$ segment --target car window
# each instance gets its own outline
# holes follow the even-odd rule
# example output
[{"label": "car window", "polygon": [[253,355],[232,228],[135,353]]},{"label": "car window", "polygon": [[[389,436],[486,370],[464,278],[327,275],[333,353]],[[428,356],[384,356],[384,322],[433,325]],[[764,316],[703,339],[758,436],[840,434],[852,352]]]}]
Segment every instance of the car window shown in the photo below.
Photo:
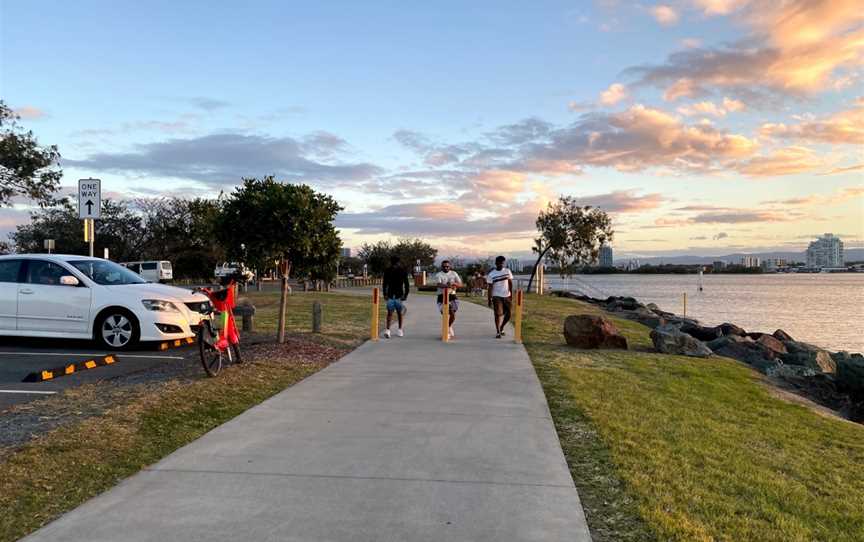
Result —
[{"label": "car window", "polygon": [[27,277],[26,282],[31,284],[50,285],[60,285],[60,277],[67,275],[71,275],[71,273],[60,265],[53,262],[40,260],[30,260],[28,264]]},{"label": "car window", "polygon": [[141,264],[142,271],[143,270],[156,270],[157,266],[157,262],[146,262]]},{"label": "car window", "polygon": [[117,285],[140,284],[147,282],[137,274],[124,267],[112,262],[104,260],[79,260],[68,262],[74,267],[83,273],[89,278],[98,284],[110,286]]},{"label": "car window", "polygon": [[22,264],[22,260],[14,260],[10,259],[0,261],[0,282],[17,282],[18,280],[20,269]]},{"label": "car window", "polygon": [[171,270],[172,268],[171,262],[169,261],[162,261],[161,264],[162,269],[167,270]]}]

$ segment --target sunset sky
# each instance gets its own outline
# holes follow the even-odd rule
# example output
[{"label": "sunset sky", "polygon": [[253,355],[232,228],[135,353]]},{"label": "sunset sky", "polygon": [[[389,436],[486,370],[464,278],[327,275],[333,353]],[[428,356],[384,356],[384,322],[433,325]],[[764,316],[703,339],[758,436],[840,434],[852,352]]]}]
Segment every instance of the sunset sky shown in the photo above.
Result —
[{"label": "sunset sky", "polygon": [[[614,213],[616,257],[802,249],[813,236],[829,231],[842,236],[848,248],[864,246],[864,14],[860,0],[684,0],[659,4],[627,1],[453,2],[54,2],[0,1],[0,94],[43,143],[59,145],[66,186],[88,176],[103,178],[103,190],[117,197],[212,196],[237,184],[241,177],[272,174],[288,182],[305,182],[336,197],[346,209],[337,222],[348,247],[379,238],[422,236],[450,256],[528,252],[538,210],[561,193]],[[27,203],[0,210],[0,236],[27,219]]]}]

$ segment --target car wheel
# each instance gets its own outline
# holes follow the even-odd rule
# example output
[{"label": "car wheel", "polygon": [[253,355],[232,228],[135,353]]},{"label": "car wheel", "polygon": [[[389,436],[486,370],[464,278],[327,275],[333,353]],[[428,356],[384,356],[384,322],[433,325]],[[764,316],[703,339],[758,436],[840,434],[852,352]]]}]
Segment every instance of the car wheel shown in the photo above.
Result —
[{"label": "car wheel", "polygon": [[130,313],[122,309],[112,309],[102,314],[96,324],[95,331],[96,340],[103,347],[116,350],[121,350],[130,348],[137,343],[140,337],[140,329],[136,318]]}]

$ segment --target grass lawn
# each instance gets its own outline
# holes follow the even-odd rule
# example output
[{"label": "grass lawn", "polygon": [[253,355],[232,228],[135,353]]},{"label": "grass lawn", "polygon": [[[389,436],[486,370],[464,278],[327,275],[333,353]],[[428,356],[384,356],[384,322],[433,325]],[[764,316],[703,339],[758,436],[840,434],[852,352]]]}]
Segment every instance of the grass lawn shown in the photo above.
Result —
[{"label": "grass lawn", "polygon": [[[370,299],[351,294],[293,294],[289,303],[288,331],[291,341],[286,345],[261,344],[244,348],[245,365],[227,368],[218,378],[206,378],[203,372],[190,380],[176,380],[130,389],[121,402],[104,414],[65,426],[35,438],[23,447],[0,449],[0,542],[16,540],[166,455],[323,367],[369,337]],[[261,308],[257,322],[260,331],[274,332],[278,293],[251,295]],[[47,400],[68,406],[99,393],[100,383],[75,388]],[[311,305],[316,299],[324,303],[324,331],[311,342]]]},{"label": "grass lawn", "polygon": [[562,337],[563,321],[568,314],[599,313],[595,307],[569,299],[528,296],[523,339],[547,394],[559,436],[584,506],[595,541],[693,540],[700,541],[864,541],[864,426],[827,417],[773,396],[759,374],[736,361],[718,357],[705,360],[652,353],[648,328],[637,323],[610,317],[628,339],[631,351],[583,351],[567,347]]}]

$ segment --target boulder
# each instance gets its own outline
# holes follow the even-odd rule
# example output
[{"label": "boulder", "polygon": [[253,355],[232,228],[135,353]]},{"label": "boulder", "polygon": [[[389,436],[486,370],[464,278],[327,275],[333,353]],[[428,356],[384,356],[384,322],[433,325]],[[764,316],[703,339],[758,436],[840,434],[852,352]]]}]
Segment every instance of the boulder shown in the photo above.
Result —
[{"label": "boulder", "polygon": [[788,353],[780,354],[780,357],[785,364],[804,366],[827,373],[835,373],[838,365],[828,352],[813,345],[796,341],[789,341],[784,343]]},{"label": "boulder", "polygon": [[660,352],[670,354],[682,355],[696,357],[709,357],[713,352],[702,342],[690,335],[681,331],[677,326],[667,324],[656,328],[651,331],[650,336],[656,349]]},{"label": "boulder", "polygon": [[787,353],[787,349],[783,343],[771,335],[765,334],[761,334],[762,335],[754,340],[777,355]]},{"label": "boulder", "polygon": [[791,365],[784,365],[780,364],[776,368],[769,370],[766,374],[771,376],[788,379],[808,378],[816,376],[817,373],[814,369],[807,367]]},{"label": "boulder", "polygon": [[646,308],[652,311],[656,311],[660,310],[658,306],[656,304],[652,303],[648,303],[646,306]]},{"label": "boulder", "polygon": [[653,329],[663,323],[663,319],[662,318],[646,308],[642,307],[632,311],[627,311],[622,314],[625,318],[636,321]]},{"label": "boulder", "polygon": [[681,327],[681,331],[690,335],[701,341],[711,341],[721,336],[717,328],[715,327],[707,327],[696,324],[688,323],[684,323]]},{"label": "boulder", "polygon": [[571,315],[566,318],[564,324],[564,336],[568,345],[583,349],[628,349],[627,340],[620,333],[611,321],[603,316],[595,315]]},{"label": "boulder", "polygon": [[765,371],[772,369],[778,364],[773,353],[762,345],[754,341],[748,337],[736,336],[729,336],[716,340],[714,352],[719,355],[735,359],[751,365],[760,370]]},{"label": "boulder", "polygon": [[773,334],[774,337],[782,342],[793,341],[794,339],[784,331],[781,329],[777,329]]},{"label": "boulder", "polygon": [[745,330],[733,324],[729,323],[724,323],[717,327],[719,330],[721,335],[725,336],[734,335],[741,336],[745,336],[746,334]]},{"label": "boulder", "polygon": [[608,297],[606,303],[606,309],[612,311],[628,311],[643,307],[637,300],[631,297]]},{"label": "boulder", "polygon": [[864,358],[860,354],[856,356],[854,354],[841,359],[837,363],[836,380],[838,387],[844,390],[859,394],[864,394]]}]

